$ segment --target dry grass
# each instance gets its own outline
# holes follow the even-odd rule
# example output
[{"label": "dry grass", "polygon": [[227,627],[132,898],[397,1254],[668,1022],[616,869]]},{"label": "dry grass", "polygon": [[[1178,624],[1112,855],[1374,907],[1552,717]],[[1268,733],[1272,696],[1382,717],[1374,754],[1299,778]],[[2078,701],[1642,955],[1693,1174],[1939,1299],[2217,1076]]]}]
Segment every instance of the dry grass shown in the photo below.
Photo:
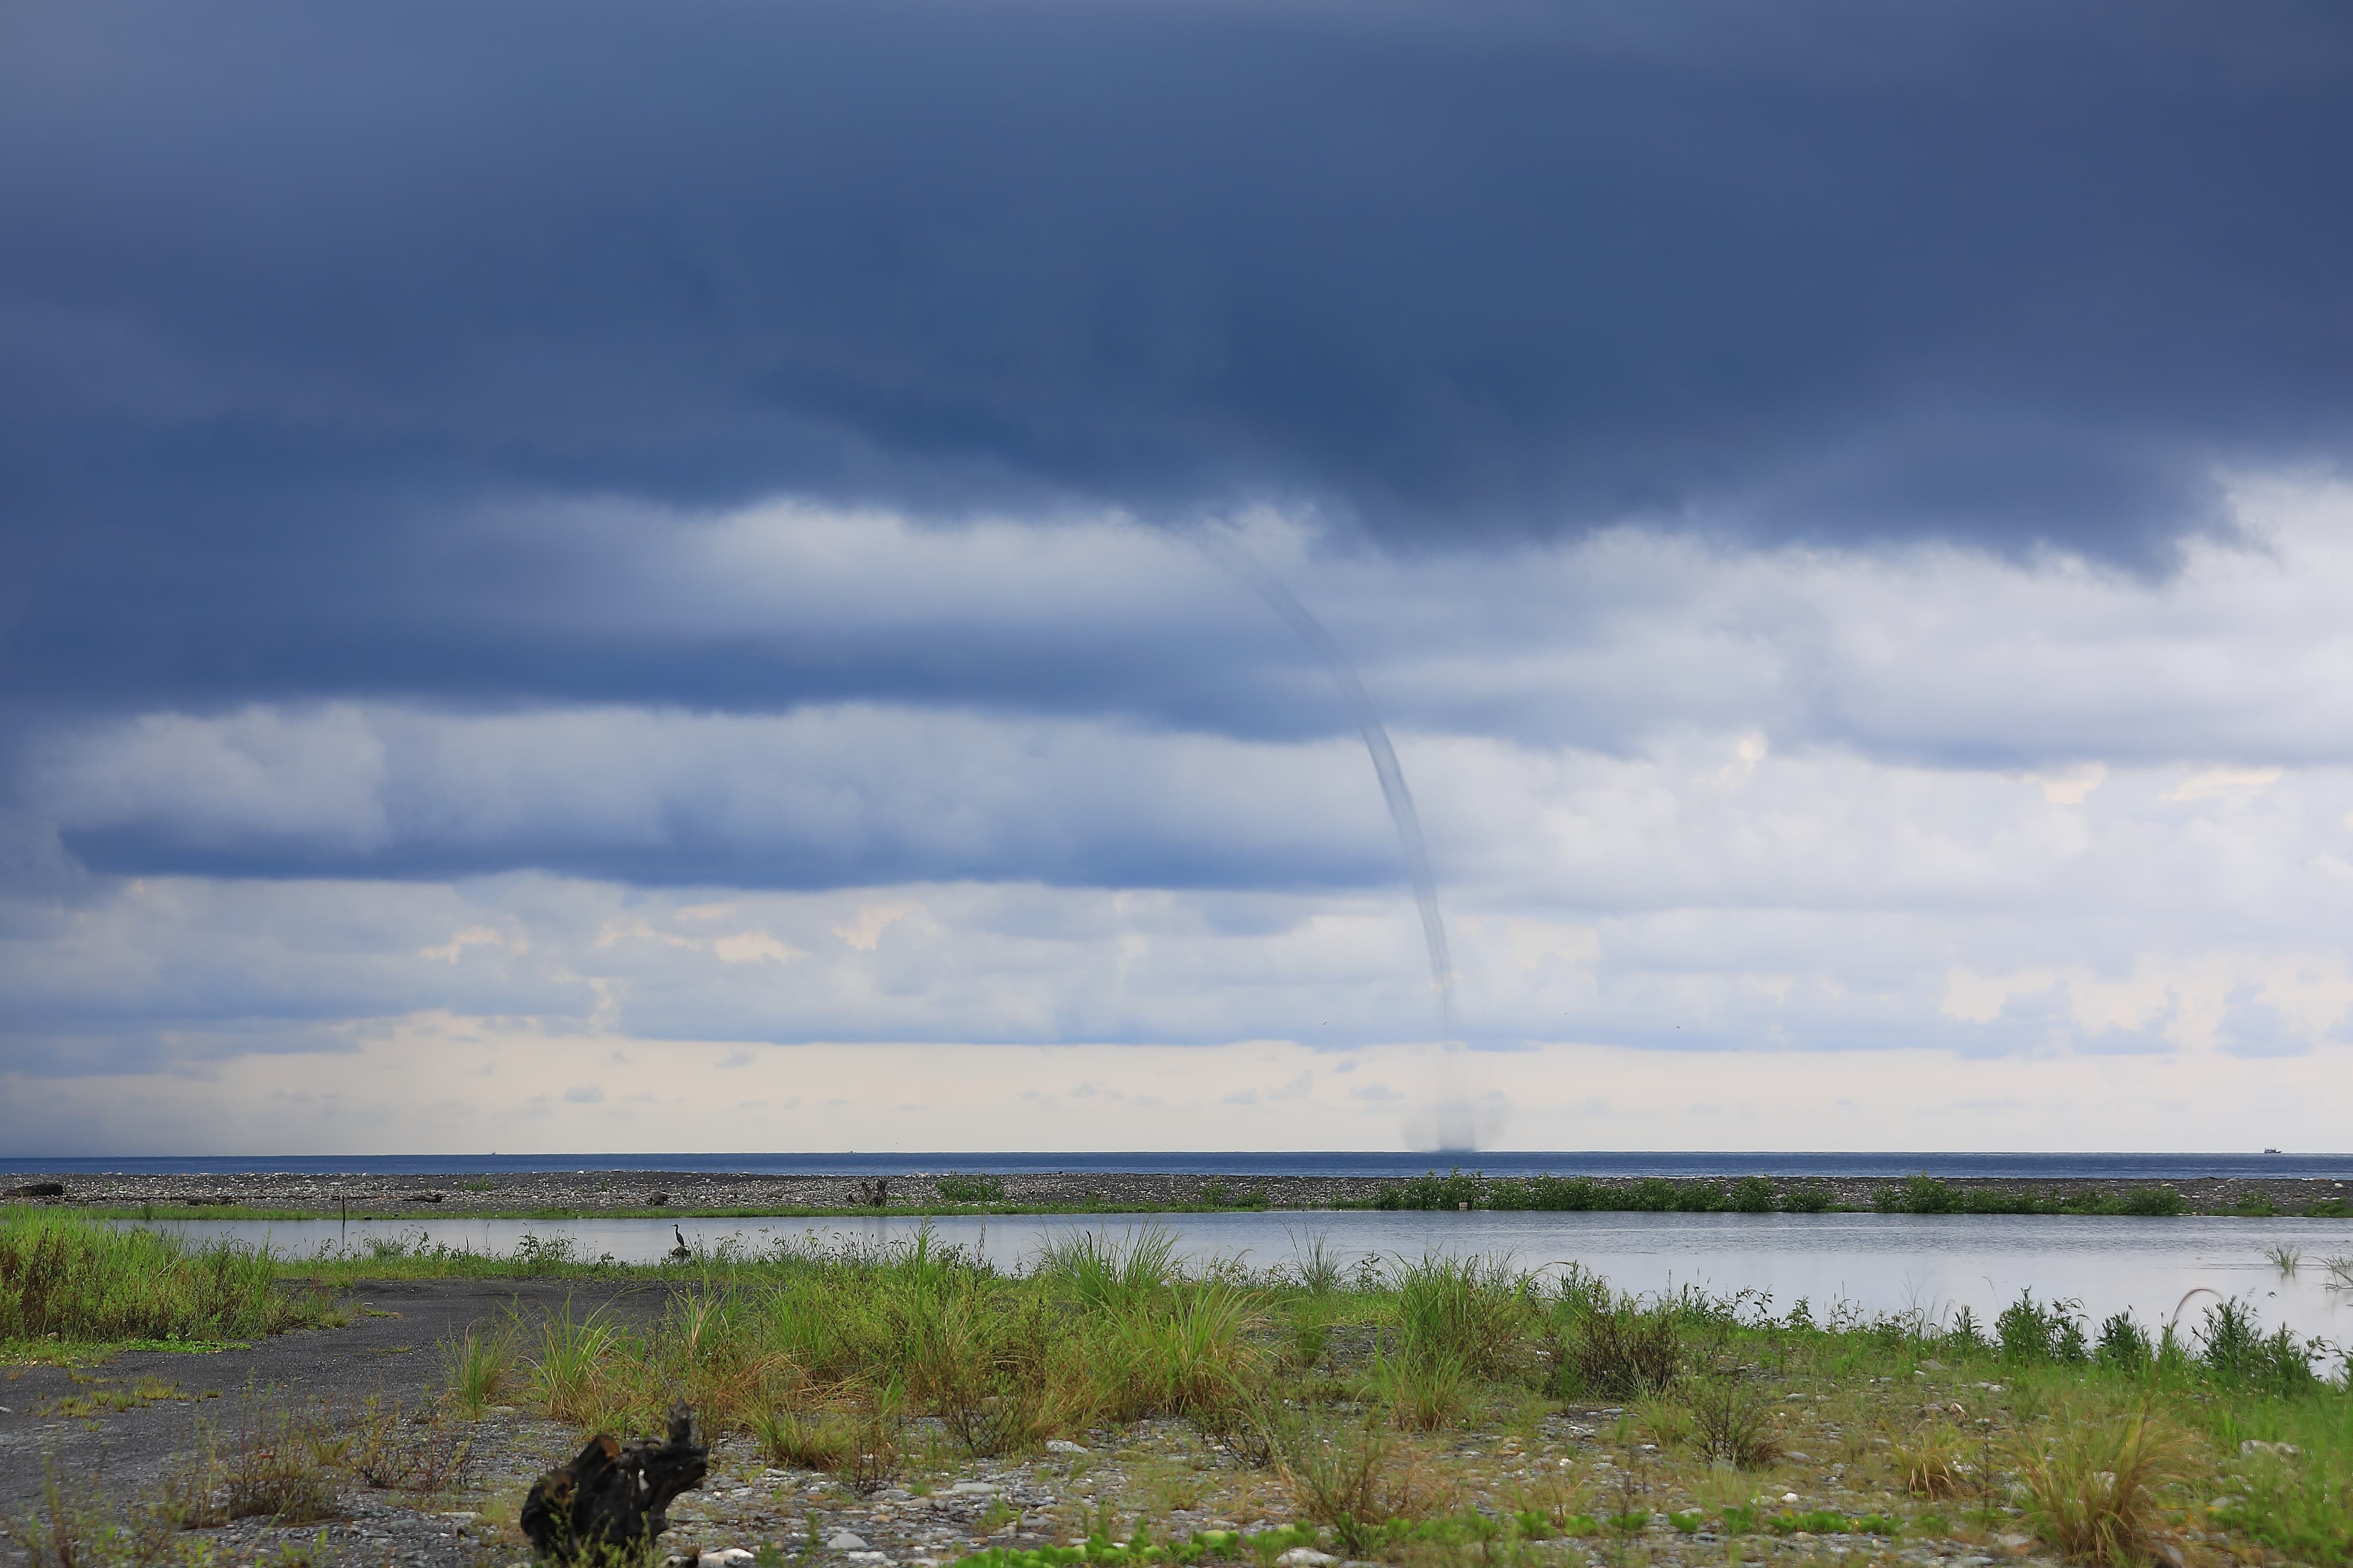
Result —
[{"label": "dry grass", "polygon": [[838,1415],[781,1410],[762,1413],[753,1422],[753,1433],[769,1458],[779,1465],[832,1473],[841,1470],[858,1450],[860,1437],[852,1422]]},{"label": "dry grass", "polygon": [[1365,1529],[1395,1521],[1424,1519],[1451,1504],[1451,1497],[1431,1473],[1412,1444],[1370,1419],[1361,1423],[1326,1424],[1301,1419],[1282,1435],[1276,1475],[1305,1518],[1340,1531],[1344,1544],[1361,1545],[1354,1538]]},{"label": "dry grass", "polygon": [[1931,1421],[1891,1440],[1891,1457],[1908,1494],[1934,1500],[1957,1496],[1964,1489],[1966,1472],[1965,1447],[1961,1434],[1947,1422]]},{"label": "dry grass", "polygon": [[1680,1398],[1690,1412],[1694,1447],[1710,1460],[1745,1471],[1767,1468],[1779,1456],[1782,1447],[1770,1419],[1770,1407],[1762,1394],[1752,1385],[1736,1378],[1719,1375],[1695,1379],[1682,1386]]},{"label": "dry grass", "polygon": [[454,1401],[436,1402],[412,1413],[399,1403],[370,1398],[362,1405],[359,1418],[343,1439],[337,1465],[366,1487],[438,1495],[459,1490],[465,1483],[472,1458],[474,1435],[462,1411]]},{"label": "dry grass", "polygon": [[2157,1542],[2165,1492],[2187,1475],[2191,1447],[2186,1435],[2141,1406],[2122,1413],[2077,1405],[2062,1410],[2041,1441],[2018,1445],[2010,1456],[2027,1502],[2027,1516],[2042,1538],[2071,1559],[2109,1566],[2144,1561]]}]

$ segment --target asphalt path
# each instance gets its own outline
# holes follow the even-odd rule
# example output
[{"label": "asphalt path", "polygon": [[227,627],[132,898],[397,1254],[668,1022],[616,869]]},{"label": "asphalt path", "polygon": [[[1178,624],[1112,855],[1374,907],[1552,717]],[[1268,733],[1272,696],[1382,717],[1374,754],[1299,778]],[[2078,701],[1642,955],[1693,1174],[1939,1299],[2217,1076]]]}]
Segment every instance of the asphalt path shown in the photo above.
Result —
[{"label": "asphalt path", "polygon": [[[474,1326],[491,1331],[515,1321],[526,1351],[549,1316],[569,1309],[576,1318],[599,1310],[626,1325],[642,1324],[660,1312],[672,1286],[502,1279],[362,1282],[343,1298],[353,1315],[345,1327],[278,1336],[246,1348],[205,1354],[133,1352],[87,1368],[20,1367],[0,1373],[0,1510],[14,1514],[37,1496],[51,1471],[69,1488],[125,1499],[158,1484],[174,1458],[198,1448],[202,1426],[227,1426],[247,1397],[324,1399],[346,1417],[371,1395],[414,1405],[438,1393],[447,1376],[445,1348]],[[149,1378],[175,1386],[185,1398],[83,1415],[42,1413],[58,1402],[111,1388],[130,1388]]]}]

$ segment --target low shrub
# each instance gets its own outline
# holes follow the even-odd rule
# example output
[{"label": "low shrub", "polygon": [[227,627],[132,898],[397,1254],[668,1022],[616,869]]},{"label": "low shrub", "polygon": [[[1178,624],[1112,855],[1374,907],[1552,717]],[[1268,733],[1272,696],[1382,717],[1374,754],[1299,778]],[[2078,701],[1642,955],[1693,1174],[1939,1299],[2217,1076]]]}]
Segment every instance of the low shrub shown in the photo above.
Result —
[{"label": "low shrub", "polygon": [[1665,1178],[1652,1177],[1642,1179],[1622,1192],[1621,1206],[1629,1211],[1646,1212],[1669,1212],[1678,1207],[1679,1191],[1677,1184]]},{"label": "low shrub", "polygon": [[1710,1182],[1686,1182],[1678,1184],[1673,1205],[1677,1211],[1702,1213],[1720,1211],[1727,1205],[1726,1194],[1721,1184]]},{"label": "low shrub", "polygon": [[1760,1469],[1770,1464],[1783,1451],[1771,1422],[1769,1406],[1760,1392],[1748,1384],[1731,1377],[1713,1376],[1693,1380],[1683,1387],[1683,1399],[1690,1413],[1695,1447],[1713,1461],[1744,1470]]},{"label": "low shrub", "polygon": [[2074,1302],[2037,1303],[2029,1290],[2021,1290],[2020,1298],[1998,1316],[1994,1331],[2003,1360],[2016,1363],[2055,1363],[2078,1365],[2088,1358],[2087,1348]]},{"label": "low shrub", "polygon": [[1783,1195],[1783,1207],[1790,1213],[1820,1213],[1830,1211],[1836,1200],[1835,1190],[1826,1182],[1808,1181],[1792,1184]]},{"label": "low shrub", "polygon": [[1374,1207],[1388,1210],[1452,1210],[1466,1205],[1473,1208],[1484,1207],[1487,1184],[1480,1174],[1466,1175],[1457,1168],[1442,1178],[1432,1170],[1421,1177],[1384,1184],[1377,1192]]},{"label": "low shrub", "polygon": [[980,1174],[967,1175],[953,1172],[935,1178],[934,1188],[943,1201],[960,1204],[1002,1203],[1006,1197],[1005,1184],[1000,1177]]},{"label": "low shrub", "polygon": [[1628,1299],[1606,1306],[1580,1309],[1567,1300],[1556,1306],[1547,1337],[1553,1355],[1552,1392],[1560,1396],[1590,1395],[1611,1399],[1627,1399],[1666,1392],[1683,1376],[1686,1352],[1675,1312],[1665,1305],[1642,1306]]},{"label": "low shrub", "polygon": [[2319,1382],[2311,1363],[2326,1348],[2318,1342],[2306,1342],[2283,1325],[2269,1335],[2261,1334],[2253,1308],[2230,1298],[2208,1307],[2197,1335],[2200,1358],[2219,1382],[2252,1391],[2289,1397],[2308,1391]]},{"label": "low shrub", "polygon": [[2094,1357],[2098,1364],[2110,1370],[2127,1373],[2137,1372],[2148,1364],[2152,1358],[2151,1342],[2127,1312],[2119,1311],[2103,1321]]}]

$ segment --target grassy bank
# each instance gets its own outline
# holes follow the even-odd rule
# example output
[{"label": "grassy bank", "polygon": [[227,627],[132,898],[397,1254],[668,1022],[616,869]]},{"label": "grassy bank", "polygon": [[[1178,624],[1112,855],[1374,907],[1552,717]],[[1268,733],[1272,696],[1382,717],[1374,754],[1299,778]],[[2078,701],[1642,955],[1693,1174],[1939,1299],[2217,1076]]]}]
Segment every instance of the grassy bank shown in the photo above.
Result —
[{"label": "grassy bank", "polygon": [[290,1288],[279,1281],[280,1261],[266,1252],[225,1244],[197,1245],[155,1232],[110,1227],[71,1213],[19,1211],[0,1214],[0,1361],[72,1358],[95,1347],[145,1342],[164,1348],[247,1340],[331,1321],[333,1309],[317,1293]]},{"label": "grassy bank", "polygon": [[[2072,1555],[2115,1563],[2227,1542],[2315,1563],[2353,1563],[2353,1395],[2333,1352],[2259,1324],[2249,1302],[2211,1302],[2193,1320],[2083,1321],[2069,1307],[2022,1297],[1991,1321],[1911,1314],[1873,1319],[1746,1295],[1636,1300],[1578,1271],[1544,1281],[1497,1260],[1430,1258],[1347,1277],[1314,1246],[1275,1273],[1179,1269],[1169,1233],[1148,1228],[1115,1241],[1084,1235],[1050,1244],[1034,1273],[1009,1278],[925,1236],[905,1246],[698,1263],[650,1328],[574,1312],[448,1347],[454,1390],[471,1407],[517,1399],[579,1427],[648,1430],[681,1394],[712,1429],[749,1435],[777,1464],[829,1470],[865,1492],[1064,1438],[1115,1449],[1139,1424],[1175,1423],[1198,1435],[1193,1458],[1121,1500],[1118,1536],[1168,1542],[1172,1508],[1290,1520],[1349,1555],[1439,1561],[1574,1536],[1618,1543],[1817,1536],[2043,1542]],[[1100,1512],[1065,1521],[1069,1537],[1111,1539]]]}]

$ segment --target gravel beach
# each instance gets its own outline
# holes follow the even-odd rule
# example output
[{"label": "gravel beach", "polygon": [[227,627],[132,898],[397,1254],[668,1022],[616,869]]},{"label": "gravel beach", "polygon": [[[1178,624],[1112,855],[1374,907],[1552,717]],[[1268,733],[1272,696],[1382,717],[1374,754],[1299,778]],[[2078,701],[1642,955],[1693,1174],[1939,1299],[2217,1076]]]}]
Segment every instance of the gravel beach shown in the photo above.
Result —
[{"label": "gravel beach", "polygon": [[[343,1205],[376,1213],[427,1205],[447,1214],[573,1211],[588,1214],[659,1208],[740,1212],[850,1211],[873,1205],[873,1177],[847,1174],[773,1175],[626,1170],[489,1173],[457,1170],[404,1176],[284,1173],[16,1173],[6,1180],[10,1186],[56,1182],[63,1196],[31,1200],[73,1206],[234,1206],[337,1213]],[[1388,1184],[1388,1178],[1092,1172],[996,1176],[1008,1206],[1146,1208],[1249,1205],[1302,1210],[1369,1205]],[[2196,1211],[2220,1212],[2260,1194],[2284,1213],[2300,1213],[2315,1201],[2353,1199],[2353,1184],[2324,1179],[2204,1178],[2160,1183],[1962,1177],[1947,1179],[1952,1187],[2048,1195],[2124,1192],[2152,1184],[2174,1187]],[[910,1171],[881,1178],[890,1206],[944,1206],[937,1171]],[[1836,1178],[1825,1182],[1841,1205],[1868,1207],[1887,1178]],[[1631,1188],[1632,1178],[1603,1178],[1604,1186]],[[1720,1185],[1715,1179],[1685,1179],[1676,1186]],[[1763,1171],[1786,1187],[1802,1179]]]}]

